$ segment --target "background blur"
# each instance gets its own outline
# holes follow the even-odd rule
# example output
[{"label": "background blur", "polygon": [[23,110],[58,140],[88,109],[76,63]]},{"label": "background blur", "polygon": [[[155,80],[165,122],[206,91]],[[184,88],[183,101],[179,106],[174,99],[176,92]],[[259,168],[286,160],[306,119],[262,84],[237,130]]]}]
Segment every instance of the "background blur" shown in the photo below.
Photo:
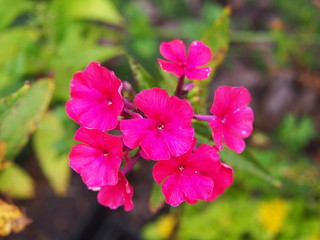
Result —
[{"label": "background blur", "polygon": [[[152,0],[0,0],[0,198],[22,210],[7,210],[0,200],[0,235],[4,228],[4,221],[10,219],[9,224],[19,232],[29,222],[24,215],[33,221],[24,231],[3,238],[8,240],[109,239],[208,239],[285,240],[289,239],[320,240],[320,137],[320,0],[164,0],[160,1]],[[203,39],[204,35],[214,48],[216,67],[214,74],[208,84],[210,90],[206,103],[211,105],[214,91],[219,85],[246,86],[253,96],[251,105],[255,113],[254,132],[247,141],[249,152],[239,156],[225,154],[222,159],[233,167],[235,172],[235,184],[214,202],[209,203],[201,202],[193,206],[183,204],[175,209],[164,205],[157,187],[152,191],[151,162],[143,162],[144,166],[128,177],[135,190],[134,198],[135,209],[127,214],[122,208],[112,211],[98,205],[95,193],[87,190],[78,175],[72,172],[68,164],[68,152],[74,144],[72,137],[77,126],[65,115],[64,104],[69,98],[69,84],[74,72],[83,70],[90,61],[98,61],[115,72],[119,79],[129,81],[137,91],[136,76],[146,70],[155,80],[163,78],[157,62],[160,42],[179,38],[188,42]]]}]

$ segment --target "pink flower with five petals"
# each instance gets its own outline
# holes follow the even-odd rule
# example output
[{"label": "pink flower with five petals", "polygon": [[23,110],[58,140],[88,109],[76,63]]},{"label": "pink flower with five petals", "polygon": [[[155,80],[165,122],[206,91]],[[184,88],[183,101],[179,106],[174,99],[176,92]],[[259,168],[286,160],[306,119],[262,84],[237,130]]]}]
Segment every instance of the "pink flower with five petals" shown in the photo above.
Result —
[{"label": "pink flower with five petals", "polygon": [[80,174],[84,183],[89,187],[87,188],[95,189],[105,185],[115,185],[118,181],[118,171],[121,164],[122,156],[124,155],[122,151],[123,144],[120,138],[101,131],[97,129],[80,128],[76,132],[74,138],[77,141],[85,143],[86,144],[77,144],[72,148],[69,156],[71,168]]},{"label": "pink flower with five petals", "polygon": [[71,90],[71,100],[68,101],[66,105],[66,111],[70,118],[71,118],[83,127],[94,128],[104,131],[113,129],[117,126],[119,117],[124,105],[121,94],[122,83],[113,72],[101,66],[96,62],[92,62],[86,67],[84,71],[75,73],[70,84]]},{"label": "pink flower with five petals", "polygon": [[164,71],[169,72],[179,77],[185,75],[187,79],[196,80],[203,80],[209,77],[211,71],[210,67],[197,68],[208,63],[212,59],[212,54],[210,48],[200,41],[196,41],[192,42],[190,46],[188,51],[188,55],[186,55],[186,50],[185,45],[182,40],[173,40],[173,41],[161,43],[160,48],[160,52],[164,58],[168,59],[169,61],[158,59],[159,64]]},{"label": "pink flower with five petals", "polygon": [[222,144],[224,142],[231,149],[237,153],[241,153],[245,147],[245,142],[243,139],[248,137],[251,133],[253,129],[253,125],[254,115],[252,109],[247,105],[251,102],[251,97],[249,92],[246,88],[242,87],[236,87],[222,86],[216,90],[213,103],[209,111],[213,114],[213,120],[209,121],[209,124],[212,129],[213,133],[213,139],[215,143],[219,150],[223,149]]},{"label": "pink flower with five petals", "polygon": [[172,156],[179,156],[187,152],[191,147],[193,142],[194,130],[191,123],[194,112],[192,107],[189,102],[178,98],[174,96],[169,97],[168,93],[164,90],[159,88],[153,88],[148,90],[145,90],[136,95],[134,102],[139,109],[145,114],[147,118],[139,118],[120,121],[120,129],[123,134],[123,141],[125,145],[132,149],[141,146],[145,156],[147,155],[148,159],[157,160],[164,160],[168,159]]},{"label": "pink flower with five petals", "polygon": [[197,148],[193,154],[191,150],[185,154],[179,157],[172,157],[170,160],[157,162],[153,169],[153,175],[155,180],[159,185],[163,182],[162,187],[162,191],[165,196],[166,202],[172,206],[179,206],[184,200],[190,204],[194,204],[199,200],[211,201],[224,192],[224,190],[232,184],[233,180],[233,172],[232,168],[220,162],[219,155],[217,149],[208,145],[200,145],[198,149]]},{"label": "pink flower with five petals", "polygon": [[124,205],[124,209],[125,211],[129,211],[133,209],[134,205],[132,201],[133,192],[133,188],[132,187],[128,182],[125,176],[119,171],[118,174],[118,178],[119,178],[116,185],[109,186],[105,186],[101,187],[101,189],[98,194],[98,201],[99,203],[112,209],[116,209],[120,206]]}]

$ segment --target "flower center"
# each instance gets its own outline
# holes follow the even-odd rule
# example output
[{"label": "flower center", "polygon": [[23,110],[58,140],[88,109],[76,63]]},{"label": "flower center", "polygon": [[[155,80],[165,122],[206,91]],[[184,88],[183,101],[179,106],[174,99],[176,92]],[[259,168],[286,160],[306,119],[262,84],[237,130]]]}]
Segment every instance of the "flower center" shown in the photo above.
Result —
[{"label": "flower center", "polygon": [[106,104],[108,105],[112,105],[113,103],[111,98],[109,97],[107,97],[105,101]]},{"label": "flower center", "polygon": [[184,170],[184,166],[180,166],[177,168],[181,171],[183,171]]},{"label": "flower center", "polygon": [[221,120],[222,123],[225,124],[227,120],[227,117],[225,116],[223,116]]},{"label": "flower center", "polygon": [[163,130],[165,128],[164,124],[160,123],[157,124],[157,129],[159,130]]},{"label": "flower center", "polygon": [[110,154],[105,150],[103,152],[103,156],[106,157]]}]

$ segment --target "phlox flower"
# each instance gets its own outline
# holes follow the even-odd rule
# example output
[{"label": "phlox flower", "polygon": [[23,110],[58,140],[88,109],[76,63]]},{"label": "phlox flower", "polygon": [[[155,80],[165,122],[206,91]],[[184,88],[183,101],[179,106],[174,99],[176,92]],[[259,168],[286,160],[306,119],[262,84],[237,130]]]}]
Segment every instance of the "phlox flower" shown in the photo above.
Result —
[{"label": "phlox flower", "polygon": [[118,178],[119,178],[116,185],[109,185],[101,187],[101,189],[98,194],[98,201],[99,203],[112,209],[116,209],[120,206],[124,205],[124,209],[125,211],[129,211],[133,209],[134,205],[132,201],[133,192],[133,188],[132,187],[128,182],[125,176],[119,171],[118,174]]},{"label": "phlox flower", "polygon": [[245,142],[243,139],[249,136],[253,130],[253,126],[254,115],[252,109],[247,105],[251,102],[251,97],[249,92],[246,88],[242,87],[236,87],[222,86],[216,90],[213,103],[209,111],[213,114],[213,120],[209,121],[209,124],[212,129],[213,133],[213,138],[217,147],[220,151],[223,148],[221,143],[225,142],[226,146],[233,150],[237,153],[241,153],[245,147]]},{"label": "phlox flower", "polygon": [[190,204],[194,204],[199,200],[211,201],[224,192],[224,190],[232,184],[233,180],[233,172],[232,168],[220,162],[218,151],[216,148],[208,145],[200,145],[193,154],[191,150],[179,157],[173,157],[169,160],[165,161],[160,161],[156,163],[153,169],[153,176],[156,182],[160,185],[163,181],[162,187],[162,191],[168,204],[172,206],[179,206],[184,200]]},{"label": "phlox flower", "polygon": [[66,111],[69,117],[84,127],[100,129],[100,130],[105,131],[113,129],[117,126],[119,117],[124,105],[121,94],[122,83],[113,72],[101,66],[96,62],[92,62],[86,67],[84,71],[75,73],[70,84],[71,90],[70,94],[72,99],[67,102],[66,107]]},{"label": "phlox flower", "polygon": [[212,59],[212,54],[210,48],[200,41],[193,41],[190,46],[188,51],[188,55],[186,55],[186,50],[185,45],[182,40],[173,40],[173,41],[161,43],[160,47],[160,51],[161,55],[169,61],[158,59],[159,64],[164,71],[169,72],[179,77],[185,75],[187,79],[196,80],[203,80],[209,77],[211,71],[210,67],[197,68],[208,63]]},{"label": "phlox flower", "polygon": [[189,102],[178,98],[174,96],[169,97],[168,93],[164,90],[159,88],[153,88],[151,89],[145,90],[136,95],[134,102],[139,109],[144,113],[147,118],[138,118],[120,121],[120,129],[123,135],[123,141],[125,145],[132,149],[140,146],[142,147],[145,158],[155,160],[163,160],[168,159],[172,156],[180,156],[189,150],[193,142],[194,130],[191,124],[194,111]]},{"label": "phlox flower", "polygon": [[84,183],[89,187],[87,188],[95,189],[105,185],[115,185],[118,181],[118,172],[123,154],[122,149],[123,145],[120,138],[101,131],[97,129],[80,128],[76,132],[74,138],[77,141],[84,143],[85,144],[77,144],[72,148],[69,156],[71,168],[80,174]]}]

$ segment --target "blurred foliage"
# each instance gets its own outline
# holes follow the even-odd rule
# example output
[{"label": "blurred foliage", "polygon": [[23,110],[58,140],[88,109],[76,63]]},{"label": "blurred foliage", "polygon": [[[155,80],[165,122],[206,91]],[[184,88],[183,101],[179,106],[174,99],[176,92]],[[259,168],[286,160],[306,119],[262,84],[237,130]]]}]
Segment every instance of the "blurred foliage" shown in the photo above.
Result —
[{"label": "blurred foliage", "polygon": [[[27,198],[33,196],[35,187],[34,182],[27,172],[16,163],[11,163],[29,140],[34,131],[38,128],[34,138],[32,139],[34,148],[38,157],[41,169],[57,194],[65,194],[69,184],[70,169],[68,165],[68,153],[71,145],[70,140],[74,134],[75,124],[68,120],[64,112],[64,103],[69,97],[69,83],[74,72],[83,69],[90,61],[106,61],[120,54],[122,48],[120,44],[123,38],[122,27],[124,23],[121,15],[111,1],[105,0],[92,0],[71,1],[55,0],[51,1],[7,0],[1,0],[0,41],[2,48],[0,59],[0,158],[0,191],[18,198]],[[53,110],[48,112],[49,103],[57,107]],[[18,164],[25,165],[25,155]]]},{"label": "blurred foliage", "polygon": [[313,71],[320,71],[320,65],[317,59],[320,51],[320,18],[319,9],[316,4],[316,1],[312,1],[296,0],[293,5],[291,0],[286,0],[280,1],[274,0],[273,2],[281,17],[277,20],[278,24],[271,25],[273,32],[272,36],[276,44],[276,56],[280,63],[292,63],[306,70]]},{"label": "blurred foliage", "polygon": [[[31,147],[37,158],[42,172],[57,195],[66,195],[69,186],[70,170],[68,163],[68,153],[73,143],[72,139],[76,125],[65,116],[64,105],[69,96],[69,85],[73,73],[83,69],[90,61],[99,61],[114,71],[120,79],[130,82],[136,92],[158,85],[173,93],[177,82],[174,76],[160,70],[156,60],[159,55],[159,43],[177,38],[184,39],[186,43],[201,39],[212,48],[214,57],[210,65],[215,72],[226,56],[230,41],[230,7],[224,8],[215,1],[203,1],[165,0],[161,1],[107,0],[50,0],[46,1],[18,0],[0,0],[0,43],[1,47],[0,64],[0,192],[16,198],[30,198],[34,196],[36,183],[25,167],[28,156],[22,150]],[[214,203],[199,202],[196,206],[185,205],[171,209],[169,214],[164,215],[144,228],[143,233],[146,239],[280,239],[320,239],[319,219],[320,177],[319,167],[311,162],[305,151],[316,136],[315,120],[307,116],[299,118],[288,114],[272,134],[256,130],[250,139],[248,149],[240,156],[228,150],[221,151],[221,159],[235,168],[235,181],[233,186]],[[280,64],[289,63],[309,71],[320,71],[319,57],[320,16],[316,1],[294,0],[274,0],[273,4],[279,16],[270,26],[272,30],[264,33],[232,31],[231,42],[275,42],[275,55]],[[209,80],[194,82],[195,86],[188,94],[189,100],[200,114],[208,111]],[[207,123],[194,121],[198,142],[213,144],[210,128]],[[148,206],[153,213],[160,211],[165,204],[159,186],[154,186]],[[255,64],[268,71],[262,59],[254,59]]]},{"label": "blurred foliage", "polygon": [[12,232],[17,233],[21,232],[24,228],[32,222],[31,220],[27,218],[21,210],[16,206],[12,204],[10,204],[0,199],[0,236],[7,236]]},{"label": "blurred foliage", "polygon": [[299,152],[308,145],[308,143],[316,137],[316,132],[314,120],[311,118],[306,116],[300,119],[300,120],[292,115],[287,115],[283,120],[276,132],[276,137],[288,147],[290,151],[295,152]]}]

